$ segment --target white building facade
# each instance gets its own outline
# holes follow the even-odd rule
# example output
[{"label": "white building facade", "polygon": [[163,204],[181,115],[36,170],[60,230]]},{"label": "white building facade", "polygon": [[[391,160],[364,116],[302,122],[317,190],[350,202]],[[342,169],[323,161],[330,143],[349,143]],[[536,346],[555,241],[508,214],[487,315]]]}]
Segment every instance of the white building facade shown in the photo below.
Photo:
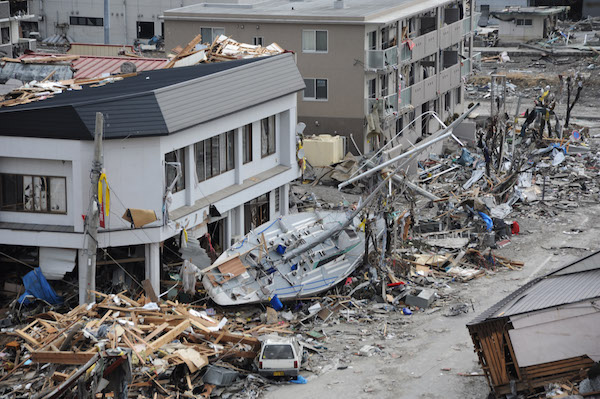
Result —
[{"label": "white building facade", "polygon": [[[109,93],[91,105],[85,99],[94,97],[92,93],[72,99],[83,106],[72,105],[86,122],[94,111],[104,113],[106,138],[103,143],[104,167],[111,193],[109,214],[98,238],[99,248],[145,245],[145,275],[159,293],[160,267],[160,243],[185,231],[191,241],[208,232],[222,249],[227,248],[235,237],[242,236],[257,225],[288,211],[289,182],[300,176],[296,154],[296,92],[305,87],[292,58],[292,54],[258,60],[233,62],[204,76],[189,69],[203,66],[184,68],[195,77],[155,88],[149,97],[145,88],[142,94]],[[64,131],[75,131],[72,138],[47,137],[53,134],[52,121],[37,120],[37,125],[47,123],[48,128],[36,127],[36,120],[18,130],[31,137],[16,134],[9,128],[0,133],[0,244],[77,250],[80,265],[87,245],[83,215],[88,213],[91,189],[90,174],[94,150],[93,140],[76,137],[77,132],[65,120]],[[26,109],[15,108],[0,113],[0,121],[11,127],[13,121],[34,118],[47,107],[60,114],[70,99],[56,97]],[[128,208],[155,211],[157,221],[135,229],[122,217]],[[144,73],[134,78],[145,84],[154,79],[167,81],[181,70],[164,70]],[[165,205],[166,188],[176,176],[174,162],[180,163],[182,174],[174,187],[171,205]],[[227,81],[237,86],[246,82],[246,89],[240,89],[236,98],[219,91]],[[81,301],[84,297],[85,268],[79,267]],[[273,86],[267,94],[257,93],[258,88]],[[159,116],[152,109],[154,100],[159,106]],[[128,82],[113,83],[115,89]],[[128,115],[135,120],[119,119]]]}]

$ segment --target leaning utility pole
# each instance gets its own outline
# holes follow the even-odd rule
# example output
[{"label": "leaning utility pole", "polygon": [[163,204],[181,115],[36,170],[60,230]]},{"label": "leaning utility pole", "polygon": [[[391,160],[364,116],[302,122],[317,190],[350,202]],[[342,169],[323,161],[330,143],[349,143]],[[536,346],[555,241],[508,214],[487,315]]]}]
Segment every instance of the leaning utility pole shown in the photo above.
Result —
[{"label": "leaning utility pole", "polygon": [[89,237],[86,237],[88,243],[85,256],[86,264],[79,267],[86,267],[87,272],[86,277],[86,303],[93,303],[95,300],[95,295],[91,292],[95,290],[96,262],[97,245],[98,241],[99,215],[102,210],[99,205],[98,196],[98,186],[99,178],[103,168],[102,135],[103,137],[103,114],[99,112],[96,113],[95,134],[94,143],[95,147],[91,173],[91,184],[92,192],[88,212],[86,219],[86,232]]}]

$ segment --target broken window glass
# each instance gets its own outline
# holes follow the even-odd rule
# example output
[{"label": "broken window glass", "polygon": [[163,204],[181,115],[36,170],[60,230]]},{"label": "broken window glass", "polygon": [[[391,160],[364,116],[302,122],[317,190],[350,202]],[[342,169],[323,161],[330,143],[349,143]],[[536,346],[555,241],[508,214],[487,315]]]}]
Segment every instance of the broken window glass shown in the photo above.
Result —
[{"label": "broken window glass", "polygon": [[50,212],[66,213],[66,179],[59,177],[51,177],[49,190],[50,196]]}]

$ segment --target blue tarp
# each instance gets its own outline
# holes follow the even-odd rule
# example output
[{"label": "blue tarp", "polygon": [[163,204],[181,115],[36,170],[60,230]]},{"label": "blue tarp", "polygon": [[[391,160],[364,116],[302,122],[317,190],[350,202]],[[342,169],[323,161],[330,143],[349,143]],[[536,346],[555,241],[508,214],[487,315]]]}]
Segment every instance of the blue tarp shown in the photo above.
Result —
[{"label": "blue tarp", "polygon": [[25,293],[19,297],[18,303],[27,304],[31,303],[26,297],[30,295],[43,300],[53,305],[62,303],[63,301],[62,297],[57,296],[55,292],[49,284],[43,274],[40,268],[36,268],[23,277],[23,281],[25,288]]},{"label": "blue tarp", "polygon": [[492,231],[493,227],[493,222],[491,218],[486,214],[482,212],[478,212],[479,216],[485,221],[487,228],[488,231]]}]

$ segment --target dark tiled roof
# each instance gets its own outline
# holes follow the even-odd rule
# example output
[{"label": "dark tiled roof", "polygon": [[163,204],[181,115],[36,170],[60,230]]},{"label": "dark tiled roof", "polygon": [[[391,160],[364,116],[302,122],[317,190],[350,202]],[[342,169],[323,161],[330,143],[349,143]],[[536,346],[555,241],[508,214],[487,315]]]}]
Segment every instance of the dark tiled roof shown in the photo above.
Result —
[{"label": "dark tiled roof", "polygon": [[[265,57],[241,60],[143,72],[131,77],[99,87],[83,86],[82,90],[68,91],[45,100],[17,106],[0,108],[0,135],[11,136],[56,138],[63,139],[93,139],[96,112],[103,112],[105,116],[104,136],[108,139],[135,136],[148,136],[165,135],[169,133],[162,113],[154,92],[155,90],[207,76],[217,74],[265,59]],[[198,91],[197,96],[208,95]]]}]

